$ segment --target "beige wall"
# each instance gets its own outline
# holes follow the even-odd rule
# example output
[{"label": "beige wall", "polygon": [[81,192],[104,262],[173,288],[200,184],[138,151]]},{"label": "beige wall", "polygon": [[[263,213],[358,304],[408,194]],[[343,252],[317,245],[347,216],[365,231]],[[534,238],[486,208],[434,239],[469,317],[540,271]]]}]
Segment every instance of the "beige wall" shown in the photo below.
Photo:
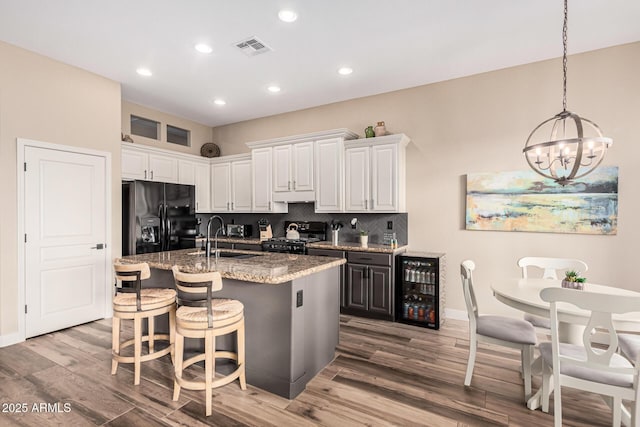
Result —
[{"label": "beige wall", "polygon": [[112,158],[112,186],[113,190],[112,207],[112,244],[114,256],[119,256],[121,219],[120,184],[120,143],[121,99],[119,83],[4,43],[0,42],[0,122],[0,194],[4,205],[0,212],[0,336],[17,332],[18,323],[17,250],[18,245],[16,233],[17,222],[16,201],[16,138],[22,138],[111,152]]},{"label": "beige wall", "polygon": [[[464,174],[471,172],[518,170],[527,168],[521,150],[528,133],[540,122],[561,110],[561,60],[547,61],[469,77],[211,129],[140,106],[121,101],[119,83],[0,42],[0,195],[9,208],[0,210],[0,336],[17,331],[17,319],[16,154],[16,141],[18,137],[112,152],[113,255],[117,257],[120,246],[120,132],[128,133],[129,114],[133,113],[194,130],[191,149],[150,141],[146,144],[197,154],[201,143],[212,141],[219,144],[224,155],[248,152],[243,142],[343,127],[363,134],[363,128],[384,119],[390,132],[404,132],[412,138],[407,157],[409,242],[412,249],[447,252],[447,307],[463,310],[458,273],[460,260],[471,258],[477,262],[476,278],[482,311],[507,312],[505,308],[493,300],[488,287],[493,277],[519,274],[514,262],[523,255],[571,256],[584,259],[590,266],[588,280],[640,290],[640,285],[629,279],[635,272],[634,263],[640,240],[640,227],[634,223],[640,204],[635,186],[640,182],[639,147],[635,125],[640,115],[640,42],[573,56],[569,60],[569,109],[596,121],[616,142],[604,163],[620,167],[618,236],[602,236],[464,231]],[[138,136],[135,143],[145,144]]]},{"label": "beige wall", "polygon": [[640,205],[637,186],[640,181],[640,148],[637,123],[640,117],[640,42],[572,56],[568,64],[568,109],[595,121],[615,142],[604,163],[619,166],[619,223],[617,236],[570,235],[566,234],[475,231],[464,231],[465,174],[472,172],[506,171],[528,169],[521,150],[530,131],[541,122],[561,111],[562,77],[560,59],[541,62],[410,89],[214,128],[214,139],[226,155],[248,151],[243,142],[341,127],[352,129],[362,135],[365,127],[383,119],[389,131],[406,133],[412,140],[407,153],[409,244],[412,249],[445,252],[447,256],[447,308],[464,310],[459,275],[459,263],[466,258],[475,259],[478,300],[482,311],[509,313],[509,309],[493,299],[489,287],[492,278],[517,275],[516,259],[526,255],[581,258],[589,264],[589,271],[586,275],[590,281],[640,290],[640,284],[633,279],[636,259],[640,245],[640,225],[636,223]]},{"label": "beige wall", "polygon": [[[208,142],[212,142],[212,128],[208,126],[191,121],[123,100],[122,103],[122,132],[131,136],[136,144],[146,145],[191,154],[200,155],[200,149],[203,144]],[[134,115],[156,121],[161,123],[160,140],[156,140],[131,134],[130,123],[130,115]],[[166,142],[166,126],[167,124],[181,128],[190,131],[190,138],[191,146],[187,147],[176,144]]]}]

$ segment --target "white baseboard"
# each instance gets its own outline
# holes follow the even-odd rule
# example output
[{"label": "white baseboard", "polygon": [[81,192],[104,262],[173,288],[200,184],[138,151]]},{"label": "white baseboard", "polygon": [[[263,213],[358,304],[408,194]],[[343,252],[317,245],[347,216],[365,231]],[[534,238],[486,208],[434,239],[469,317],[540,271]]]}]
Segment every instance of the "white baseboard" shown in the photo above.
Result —
[{"label": "white baseboard", "polygon": [[448,319],[452,319],[459,320],[468,321],[468,316],[467,311],[445,308],[445,318]]},{"label": "white baseboard", "polygon": [[23,340],[18,332],[13,333],[4,335],[0,335],[0,348],[5,347],[25,341]]}]

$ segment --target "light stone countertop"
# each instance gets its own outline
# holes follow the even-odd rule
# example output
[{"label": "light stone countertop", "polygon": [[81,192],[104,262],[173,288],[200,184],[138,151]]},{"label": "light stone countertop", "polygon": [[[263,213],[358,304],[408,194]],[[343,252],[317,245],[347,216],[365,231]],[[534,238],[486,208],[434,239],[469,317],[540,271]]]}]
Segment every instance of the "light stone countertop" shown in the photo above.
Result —
[{"label": "light stone countertop", "polygon": [[[408,245],[399,246],[398,248],[393,249],[388,245],[370,243],[365,247],[361,246],[359,242],[353,242],[339,241],[337,245],[333,245],[331,241],[320,241],[306,244],[308,248],[338,250],[350,251],[369,252],[395,254],[403,253],[407,250]],[[254,244],[258,245],[262,242],[257,238],[239,238],[219,237],[217,242],[235,243]],[[199,242],[203,242],[207,239],[203,237],[196,240]]]},{"label": "light stone countertop", "polygon": [[220,257],[217,262],[213,256],[208,259],[204,256],[204,252],[194,248],[172,251],[126,256],[115,260],[118,262],[129,263],[147,262],[151,268],[169,270],[175,265],[179,265],[182,271],[195,273],[197,272],[220,271],[222,278],[266,284],[280,284],[327,269],[333,268],[345,263],[346,259],[277,253],[224,249],[223,252],[227,252],[257,255],[249,258]]},{"label": "light stone countertop", "polygon": [[403,253],[407,250],[408,246],[406,245],[393,249],[389,245],[377,244],[368,244],[365,248],[358,242],[343,242],[339,241],[338,245],[334,245],[329,241],[322,241],[320,242],[308,243],[307,246],[309,248],[322,249],[337,250],[380,253],[395,254]]}]

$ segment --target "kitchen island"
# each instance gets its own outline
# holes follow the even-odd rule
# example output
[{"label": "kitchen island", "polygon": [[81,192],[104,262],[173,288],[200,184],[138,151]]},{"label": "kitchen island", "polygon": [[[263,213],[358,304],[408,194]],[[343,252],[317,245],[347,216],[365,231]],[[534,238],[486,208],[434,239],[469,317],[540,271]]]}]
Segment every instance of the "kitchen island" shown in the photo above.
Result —
[{"label": "kitchen island", "polygon": [[[175,287],[171,268],[176,264],[185,272],[219,271],[223,278],[223,289],[215,293],[215,297],[236,299],[242,302],[245,308],[246,374],[248,383],[292,400],[302,392],[309,381],[333,359],[338,342],[340,297],[340,266],[346,260],[321,257],[235,250],[223,250],[220,258],[205,257],[203,252],[192,249],[136,255],[123,257],[119,261],[125,263],[148,262],[152,270],[151,278],[143,283],[143,287]],[[222,337],[217,340],[217,348],[233,349],[236,340],[229,337]],[[184,347],[193,349],[202,345],[197,341],[187,339]],[[225,366],[217,361],[216,369],[224,370]],[[160,330],[167,325],[155,325]]]}]

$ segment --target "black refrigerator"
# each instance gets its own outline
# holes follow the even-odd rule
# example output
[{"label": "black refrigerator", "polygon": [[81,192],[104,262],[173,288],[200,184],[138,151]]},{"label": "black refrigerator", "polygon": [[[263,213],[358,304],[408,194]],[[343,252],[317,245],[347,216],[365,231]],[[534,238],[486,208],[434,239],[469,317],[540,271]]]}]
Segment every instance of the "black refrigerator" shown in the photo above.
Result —
[{"label": "black refrigerator", "polygon": [[445,291],[445,254],[439,253],[415,252],[407,252],[397,257],[396,298],[396,321],[438,330],[444,321]]},{"label": "black refrigerator", "polygon": [[185,185],[144,181],[128,181],[122,183],[122,208],[123,212],[122,225],[123,234],[122,239],[122,255],[129,255],[165,251],[195,247],[195,237],[199,231],[195,211],[195,187],[191,185]]}]

